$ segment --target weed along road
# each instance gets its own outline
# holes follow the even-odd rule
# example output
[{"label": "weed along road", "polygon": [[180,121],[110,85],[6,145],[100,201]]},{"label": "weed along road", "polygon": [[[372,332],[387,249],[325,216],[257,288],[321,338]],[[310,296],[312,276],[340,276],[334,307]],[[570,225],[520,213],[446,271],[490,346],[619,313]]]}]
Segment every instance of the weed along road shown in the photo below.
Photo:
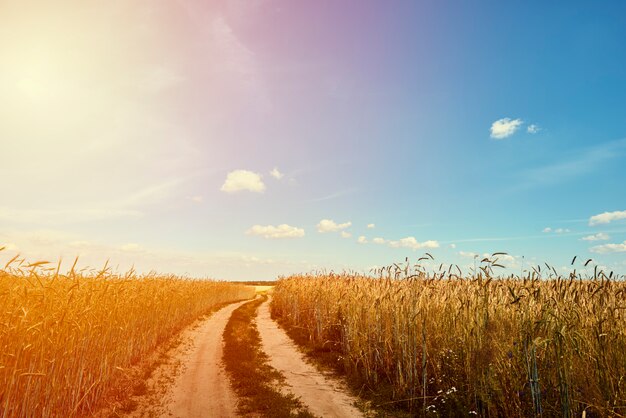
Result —
[{"label": "weed along road", "polygon": [[261,337],[263,350],[269,357],[271,366],[285,376],[287,386],[285,389],[293,393],[307,408],[314,415],[324,417],[348,418],[353,417],[363,417],[362,413],[352,404],[357,400],[349,395],[341,382],[326,376],[321,373],[314,367],[305,361],[303,357],[287,334],[281,329],[275,321],[271,319],[269,308],[270,299],[259,307],[257,321],[258,330]]}]

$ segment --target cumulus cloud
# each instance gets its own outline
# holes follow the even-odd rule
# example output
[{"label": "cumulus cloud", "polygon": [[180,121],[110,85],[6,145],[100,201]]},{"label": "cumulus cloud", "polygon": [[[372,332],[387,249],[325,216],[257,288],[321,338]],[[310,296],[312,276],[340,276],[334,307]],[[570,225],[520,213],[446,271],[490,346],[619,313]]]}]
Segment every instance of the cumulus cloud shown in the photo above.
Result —
[{"label": "cumulus cloud", "polygon": [[558,228],[554,229],[550,227],[547,227],[542,230],[543,233],[553,233],[560,234],[572,232],[569,229],[565,228]]},{"label": "cumulus cloud", "polygon": [[479,256],[479,254],[473,252],[459,251],[459,254],[461,257],[472,258]]},{"label": "cumulus cloud", "polygon": [[414,249],[431,248],[438,248],[440,244],[436,241],[430,240],[422,242],[418,242],[414,237],[407,237],[401,239],[397,241],[390,241],[389,244],[390,246],[395,248],[402,247]]},{"label": "cumulus cloud", "polygon": [[491,133],[491,137],[495,139],[503,139],[508,137],[514,134],[524,122],[520,119],[501,118],[493,123],[490,129]]},{"label": "cumulus cloud", "polygon": [[[517,261],[516,260],[515,256],[507,254],[500,254],[495,257],[499,262],[504,261],[514,263]],[[489,255],[489,254],[485,254],[486,257],[491,255]]]},{"label": "cumulus cloud", "polygon": [[598,245],[591,248],[590,249],[591,252],[596,253],[609,253],[622,252],[626,252],[626,240],[622,243],[610,244]]},{"label": "cumulus cloud", "polygon": [[607,224],[613,221],[617,220],[626,219],[626,210],[622,211],[606,212],[590,217],[589,222],[589,226],[593,226],[601,224]]},{"label": "cumulus cloud", "polygon": [[527,127],[527,132],[531,134],[535,134],[539,132],[541,129],[538,125],[534,124],[532,124]]},{"label": "cumulus cloud", "polygon": [[388,245],[393,248],[409,248],[414,250],[418,249],[431,248],[438,248],[440,244],[436,241],[430,240],[422,242],[418,242],[414,237],[410,236],[410,237],[403,238],[397,241],[388,241]]},{"label": "cumulus cloud", "polygon": [[341,237],[344,238],[349,238],[353,235],[352,234],[346,231],[341,231],[340,234]]},{"label": "cumulus cloud", "polygon": [[595,234],[583,237],[582,240],[587,241],[602,241],[610,239],[610,237],[608,234],[600,232],[600,233]]},{"label": "cumulus cloud", "polygon": [[431,240],[420,242],[414,237],[410,236],[397,240],[387,240],[381,237],[377,237],[372,239],[372,243],[382,245],[386,245],[392,248],[409,248],[415,250],[419,249],[434,248],[438,248],[439,244],[437,241]]},{"label": "cumulus cloud", "polygon": [[261,193],[265,191],[265,185],[262,181],[261,175],[247,170],[234,170],[228,174],[226,179],[220,190],[228,193],[232,193],[245,190],[258,193]]},{"label": "cumulus cloud", "polygon": [[373,229],[375,228],[375,224],[373,223],[371,223],[367,225],[367,229]]},{"label": "cumulus cloud", "polygon": [[275,167],[270,171],[270,175],[274,178],[278,180],[282,179],[284,176],[284,174],[279,171],[277,167]]},{"label": "cumulus cloud", "polygon": [[286,224],[282,224],[277,226],[269,225],[265,226],[259,225],[255,225],[246,232],[246,234],[251,235],[261,236],[267,239],[299,238],[305,235],[304,229],[294,227]]},{"label": "cumulus cloud", "polygon": [[332,220],[327,219],[323,219],[318,223],[317,228],[318,232],[322,233],[333,232],[337,232],[345,229],[351,226],[353,224],[349,221],[344,223],[338,224]]},{"label": "cumulus cloud", "polygon": [[456,247],[456,244],[452,243],[453,244],[449,244],[449,247],[453,249],[457,248]]},{"label": "cumulus cloud", "polygon": [[357,243],[362,244],[367,244],[368,242],[365,236],[359,236],[357,240]]}]

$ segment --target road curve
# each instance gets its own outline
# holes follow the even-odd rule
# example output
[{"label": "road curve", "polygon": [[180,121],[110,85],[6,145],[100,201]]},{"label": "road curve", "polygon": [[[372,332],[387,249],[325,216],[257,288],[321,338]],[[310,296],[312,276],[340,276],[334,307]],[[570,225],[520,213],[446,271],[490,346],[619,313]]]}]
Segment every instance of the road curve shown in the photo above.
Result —
[{"label": "road curve", "polygon": [[356,399],[348,394],[343,384],[336,380],[322,374],[313,366],[305,361],[303,356],[298,350],[293,342],[283,330],[271,319],[268,300],[259,307],[257,325],[262,342],[262,349],[268,355],[271,365],[285,376],[288,385],[285,389],[293,393],[314,415],[329,418],[352,418],[365,416],[353,405]]}]

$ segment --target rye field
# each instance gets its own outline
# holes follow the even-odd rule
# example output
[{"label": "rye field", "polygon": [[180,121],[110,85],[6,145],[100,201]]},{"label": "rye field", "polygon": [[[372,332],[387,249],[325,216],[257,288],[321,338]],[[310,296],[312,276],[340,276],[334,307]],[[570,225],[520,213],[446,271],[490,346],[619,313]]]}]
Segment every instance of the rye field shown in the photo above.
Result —
[{"label": "rye field", "polygon": [[254,288],[242,285],[159,275],[114,274],[106,267],[98,271],[76,271],[74,267],[68,273],[61,273],[57,265],[44,262],[30,263],[14,257],[0,271],[0,417],[62,417],[91,416],[96,409],[124,388],[120,386],[126,379],[131,368],[195,320],[221,304],[254,297]]},{"label": "rye field", "polygon": [[387,393],[389,402],[412,416],[553,417],[626,417],[626,282],[624,278],[596,270],[584,275],[573,269],[569,275],[560,275],[550,266],[537,266],[522,277],[497,275],[498,254],[483,260],[476,273],[466,276],[453,266],[429,274],[419,265],[396,265],[376,271],[371,275],[320,273],[286,277],[278,282],[273,296],[272,315],[281,322],[304,333],[309,346],[317,350],[336,352],[340,368],[349,376],[360,393]]}]

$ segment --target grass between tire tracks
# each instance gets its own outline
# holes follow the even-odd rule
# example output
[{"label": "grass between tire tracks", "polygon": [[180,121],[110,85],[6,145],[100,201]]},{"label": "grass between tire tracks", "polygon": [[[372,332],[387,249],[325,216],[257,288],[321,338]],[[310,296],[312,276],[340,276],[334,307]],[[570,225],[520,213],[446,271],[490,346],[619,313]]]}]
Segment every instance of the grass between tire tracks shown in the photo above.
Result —
[{"label": "grass between tire tracks", "polygon": [[243,305],[234,311],[226,326],[224,333],[224,352],[223,359],[234,389],[240,400],[238,404],[238,412],[246,416],[258,416],[278,418],[287,417],[314,418],[312,414],[308,412],[302,403],[292,395],[287,395],[280,392],[279,387],[284,381],[284,377],[276,370],[269,365],[267,355],[262,351],[260,338],[255,321],[256,314],[259,306],[268,299],[266,295]]}]

